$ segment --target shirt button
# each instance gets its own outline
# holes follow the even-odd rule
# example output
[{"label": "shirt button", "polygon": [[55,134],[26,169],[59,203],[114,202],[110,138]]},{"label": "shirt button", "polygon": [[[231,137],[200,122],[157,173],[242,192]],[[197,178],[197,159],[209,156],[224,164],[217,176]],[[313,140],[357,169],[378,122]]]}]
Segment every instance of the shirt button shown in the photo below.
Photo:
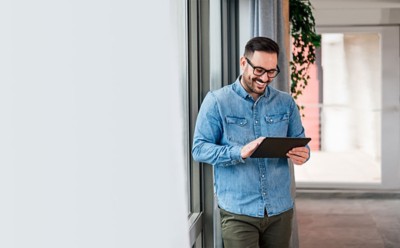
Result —
[{"label": "shirt button", "polygon": [[254,122],[257,124],[258,124],[258,121]]},{"label": "shirt button", "polygon": [[262,175],[262,178],[264,178],[264,175]]}]

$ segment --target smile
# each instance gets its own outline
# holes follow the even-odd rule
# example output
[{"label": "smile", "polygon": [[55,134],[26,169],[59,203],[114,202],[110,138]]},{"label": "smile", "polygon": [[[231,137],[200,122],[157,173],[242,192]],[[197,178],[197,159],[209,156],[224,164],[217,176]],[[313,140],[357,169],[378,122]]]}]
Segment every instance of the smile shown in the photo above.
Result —
[{"label": "smile", "polygon": [[268,80],[267,82],[263,82],[263,81],[259,79],[256,79],[254,80],[257,84],[262,85],[268,84]]}]

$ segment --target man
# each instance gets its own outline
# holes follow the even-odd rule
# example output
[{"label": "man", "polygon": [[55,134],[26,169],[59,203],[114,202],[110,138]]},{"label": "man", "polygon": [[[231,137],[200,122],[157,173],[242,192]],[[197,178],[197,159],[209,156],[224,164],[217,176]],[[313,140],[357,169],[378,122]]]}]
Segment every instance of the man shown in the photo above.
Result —
[{"label": "man", "polygon": [[[192,153],[195,160],[214,165],[214,186],[221,214],[222,236],[225,248],[238,247],[272,247],[281,248],[288,247],[291,233],[291,225],[293,213],[293,202],[290,189],[291,180],[288,159],[282,158],[249,158],[265,137],[305,137],[304,130],[296,104],[289,94],[277,90],[268,85],[279,72],[278,62],[279,48],[275,41],[265,37],[254,37],[246,45],[244,55],[240,59],[240,66],[243,74],[232,84],[208,93],[203,102],[197,118]],[[288,152],[287,156],[296,164],[301,165],[309,159],[309,149],[305,147],[297,147]]]}]

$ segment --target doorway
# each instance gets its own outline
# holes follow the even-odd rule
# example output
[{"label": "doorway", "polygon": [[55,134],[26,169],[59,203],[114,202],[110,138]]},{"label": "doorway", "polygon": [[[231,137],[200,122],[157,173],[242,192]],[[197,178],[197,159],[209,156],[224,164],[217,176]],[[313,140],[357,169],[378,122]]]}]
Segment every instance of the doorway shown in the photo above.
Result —
[{"label": "doorway", "polygon": [[[304,106],[302,113],[307,136],[312,138],[310,145],[312,152],[311,157],[307,164],[301,167],[295,166],[295,175],[298,188],[337,188],[360,189],[382,189],[399,188],[398,176],[399,168],[399,98],[399,27],[330,27],[317,29],[322,36],[321,48],[318,52],[318,62],[310,69],[311,82],[298,100],[298,104]],[[392,125],[397,122],[397,126]]]}]

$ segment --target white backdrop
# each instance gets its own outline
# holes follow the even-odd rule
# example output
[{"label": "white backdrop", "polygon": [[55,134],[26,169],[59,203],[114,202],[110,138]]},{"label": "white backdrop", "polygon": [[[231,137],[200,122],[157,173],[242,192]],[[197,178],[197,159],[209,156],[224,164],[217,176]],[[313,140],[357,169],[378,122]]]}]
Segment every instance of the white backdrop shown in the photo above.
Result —
[{"label": "white backdrop", "polygon": [[187,212],[182,150],[182,123],[180,82],[177,64],[177,21],[171,18],[177,15],[175,6],[169,6],[166,0],[146,1],[91,1],[87,0],[45,1],[23,1],[1,1],[0,6],[0,247],[8,248],[115,247],[188,247],[187,226]]}]

